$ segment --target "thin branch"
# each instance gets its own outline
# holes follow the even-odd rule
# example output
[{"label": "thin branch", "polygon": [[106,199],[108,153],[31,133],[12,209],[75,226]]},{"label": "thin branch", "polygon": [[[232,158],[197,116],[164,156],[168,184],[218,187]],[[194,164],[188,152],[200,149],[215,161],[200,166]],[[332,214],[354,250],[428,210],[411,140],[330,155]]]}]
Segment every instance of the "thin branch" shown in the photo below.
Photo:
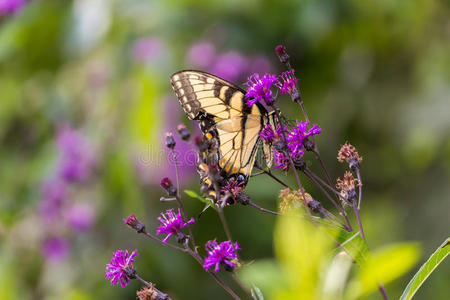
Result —
[{"label": "thin branch", "polygon": [[[176,184],[177,190],[176,199],[180,208],[184,222],[188,222],[185,212],[183,204],[181,198],[181,189],[179,177],[178,163],[177,156],[173,148],[171,149],[174,160],[176,175]],[[197,251],[197,249],[194,237],[192,232],[191,225],[193,224],[188,224],[189,240],[191,243],[194,250],[195,251]]]},{"label": "thin branch", "polygon": [[263,212],[275,215],[284,215],[282,214],[274,211],[268,210],[270,209],[266,209],[262,207],[261,207],[253,202],[252,203],[250,200],[249,205]]},{"label": "thin branch", "polygon": [[280,179],[273,174],[270,170],[266,170],[260,166],[258,162],[256,162],[255,165],[255,167],[262,171],[262,173],[263,173],[269,176],[276,181],[282,185],[287,188],[291,188],[289,186]]},{"label": "thin branch", "polygon": [[247,295],[250,299],[255,299],[252,294],[250,290],[247,287],[240,279],[234,271],[232,273],[232,277],[234,280],[241,288]]}]

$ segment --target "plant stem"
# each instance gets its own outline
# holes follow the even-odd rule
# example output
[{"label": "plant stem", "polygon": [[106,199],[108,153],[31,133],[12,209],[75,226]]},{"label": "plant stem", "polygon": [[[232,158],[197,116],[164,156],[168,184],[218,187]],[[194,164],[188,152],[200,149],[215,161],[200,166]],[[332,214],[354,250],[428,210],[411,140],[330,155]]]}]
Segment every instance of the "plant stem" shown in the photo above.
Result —
[{"label": "plant stem", "polygon": [[217,211],[219,215],[219,217],[223,227],[228,240],[231,242],[233,241],[230,230],[229,229],[226,219],[223,212],[223,208],[219,205],[217,207]]},{"label": "plant stem", "polygon": [[163,242],[155,236],[151,234],[145,230],[145,231],[142,232],[148,237],[159,243],[160,243],[165,246],[178,250],[183,252],[187,252],[185,248],[182,248],[169,243],[165,243]]},{"label": "plant stem", "polygon": [[234,280],[248,296],[251,299],[255,299],[252,295],[251,291],[247,288],[247,287],[240,279],[234,271],[232,273],[232,277]]},{"label": "plant stem", "polygon": [[362,182],[360,174],[360,172],[359,168],[356,168],[356,172],[357,176],[359,189],[358,196],[358,211],[360,208],[362,197]]},{"label": "plant stem", "polygon": [[259,163],[256,162],[255,164],[256,168],[257,168],[262,171],[262,173],[266,174],[276,181],[282,185],[287,188],[291,188],[289,186],[280,179],[273,174],[270,170],[266,170],[262,168],[259,164]]},{"label": "plant stem", "polygon": [[[307,205],[305,196],[305,192],[302,186],[298,173],[296,169],[291,155],[289,151],[285,151],[288,155],[289,160],[291,169],[292,169],[296,179],[299,188],[302,195],[302,199],[304,204],[304,206],[309,216],[310,215],[311,215],[310,209]],[[283,140],[287,148],[287,142],[284,123],[283,123],[281,118],[280,116],[280,112],[278,108],[275,108],[277,119],[281,128]]]},{"label": "plant stem", "polygon": [[249,205],[263,212],[275,215],[282,215],[282,214],[277,212],[266,209],[262,207],[261,207],[253,202],[252,203],[250,200]]},{"label": "plant stem", "polygon": [[[174,160],[176,176],[176,184],[177,190],[176,199],[180,208],[184,222],[187,222],[187,220],[183,204],[181,198],[181,187],[179,177],[178,162],[176,154],[174,150],[175,149],[172,149],[172,153]],[[191,243],[193,248],[197,253],[197,249],[191,227],[192,224],[188,224],[189,240]]]}]

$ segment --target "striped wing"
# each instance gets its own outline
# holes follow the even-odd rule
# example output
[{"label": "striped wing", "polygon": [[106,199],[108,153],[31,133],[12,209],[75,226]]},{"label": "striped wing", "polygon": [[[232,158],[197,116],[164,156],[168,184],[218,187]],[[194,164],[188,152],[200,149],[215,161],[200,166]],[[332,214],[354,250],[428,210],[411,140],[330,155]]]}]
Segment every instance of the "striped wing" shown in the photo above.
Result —
[{"label": "striped wing", "polygon": [[[247,179],[250,174],[254,164],[257,150],[260,141],[259,133],[268,120],[267,110],[258,103],[250,108],[244,102],[245,91],[231,83],[213,75],[204,72],[187,70],[178,72],[172,75],[171,83],[180,103],[190,120],[199,120],[203,133],[217,139],[219,156],[218,165],[227,176],[243,174]],[[270,146],[263,152],[269,151],[271,156]]]}]

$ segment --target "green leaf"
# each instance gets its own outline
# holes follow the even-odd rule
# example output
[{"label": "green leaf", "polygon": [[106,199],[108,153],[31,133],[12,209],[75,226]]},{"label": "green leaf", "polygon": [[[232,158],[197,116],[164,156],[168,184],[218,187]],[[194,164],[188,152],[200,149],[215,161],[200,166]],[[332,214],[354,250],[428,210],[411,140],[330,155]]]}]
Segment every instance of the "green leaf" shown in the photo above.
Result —
[{"label": "green leaf", "polygon": [[204,203],[210,206],[214,207],[211,202],[211,201],[199,195],[195,192],[191,190],[184,190],[184,192],[190,197],[199,200]]},{"label": "green leaf", "polygon": [[239,269],[239,276],[247,285],[255,287],[258,286],[258,290],[262,289],[267,296],[269,296],[274,293],[274,289],[284,286],[284,276],[280,267],[274,260],[268,259],[263,259],[256,262],[246,265]]},{"label": "green leaf", "polygon": [[450,252],[450,236],[444,242],[430,257],[421,267],[408,284],[400,298],[400,300],[407,300],[412,298],[424,282],[443,260],[447,257]]},{"label": "green leaf", "polygon": [[264,297],[261,291],[257,286],[253,285],[253,287],[251,289],[251,293],[253,298],[257,300],[264,300]]},{"label": "green leaf", "polygon": [[361,236],[359,231],[355,233],[356,232],[349,232],[332,227],[324,228],[332,236],[350,256],[361,266],[365,265],[370,256],[370,252],[367,244],[365,240]]},{"label": "green leaf", "polygon": [[387,284],[406,273],[417,261],[420,253],[420,249],[417,243],[396,243],[398,244],[393,244],[376,251],[374,251],[365,264],[359,271],[355,279],[350,283],[347,297],[344,298],[351,299],[367,295],[377,289],[379,282]]}]

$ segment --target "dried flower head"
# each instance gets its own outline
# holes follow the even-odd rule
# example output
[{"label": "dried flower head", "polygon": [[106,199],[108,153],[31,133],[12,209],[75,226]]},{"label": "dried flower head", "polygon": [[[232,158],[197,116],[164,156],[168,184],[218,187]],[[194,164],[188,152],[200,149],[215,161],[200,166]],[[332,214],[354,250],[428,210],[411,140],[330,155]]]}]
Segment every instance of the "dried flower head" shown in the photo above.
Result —
[{"label": "dried flower head", "polygon": [[138,299],[141,300],[155,300],[157,295],[157,293],[155,289],[154,288],[152,283],[150,283],[150,287],[144,287],[138,291],[136,293]]},{"label": "dried flower head", "polygon": [[358,180],[358,179],[354,178],[352,173],[348,171],[344,172],[344,177],[342,181],[339,177],[337,181],[336,187],[338,191],[340,191],[342,199],[346,200],[350,200],[355,198],[356,196],[355,187],[359,187],[361,185]]},{"label": "dried flower head", "polygon": [[[281,190],[279,196],[279,198],[281,201],[279,205],[280,211],[281,213],[285,213],[291,210],[300,208],[303,204],[303,193],[299,190],[292,190],[288,188],[284,188],[286,189]],[[305,202],[308,204],[313,201],[314,201],[310,194],[304,192],[305,198]]]},{"label": "dried flower head", "polygon": [[350,168],[357,168],[362,160],[362,157],[360,157],[355,147],[347,142],[346,142],[339,150],[337,158],[339,162],[343,162],[345,161],[349,164]]},{"label": "dried flower head", "polygon": [[233,270],[238,264],[237,251],[241,250],[237,242],[233,244],[229,241],[225,241],[219,244],[218,244],[216,240],[210,240],[205,244],[205,248],[208,254],[205,258],[203,267],[207,272],[210,268],[214,267],[213,272],[217,273],[220,269],[220,265],[224,265],[226,270]]},{"label": "dried flower head", "polygon": [[132,262],[134,262],[134,257],[138,255],[137,250],[134,250],[130,256],[127,250],[118,250],[113,254],[113,258],[111,259],[110,263],[106,265],[106,271],[105,275],[108,280],[110,280],[113,285],[115,285],[120,282],[122,288],[128,285],[129,279],[126,273],[130,273],[130,270],[134,270],[134,266],[133,266]]},{"label": "dried flower head", "polygon": [[168,234],[161,242],[166,243],[171,236],[175,234],[179,242],[184,242],[185,238],[184,234],[182,234],[181,230],[188,225],[194,223],[194,219],[192,218],[185,223],[182,218],[181,213],[179,208],[178,213],[174,213],[173,209],[168,209],[165,213],[161,213],[161,217],[158,217],[158,220],[163,224],[157,228],[157,234]]},{"label": "dried flower head", "polygon": [[255,73],[248,78],[248,82],[245,84],[249,87],[247,91],[245,96],[246,100],[246,105],[251,108],[256,102],[265,103],[268,105],[272,105],[274,101],[271,89],[272,85],[278,80],[276,76],[267,73],[262,77],[259,76],[259,74]]}]

